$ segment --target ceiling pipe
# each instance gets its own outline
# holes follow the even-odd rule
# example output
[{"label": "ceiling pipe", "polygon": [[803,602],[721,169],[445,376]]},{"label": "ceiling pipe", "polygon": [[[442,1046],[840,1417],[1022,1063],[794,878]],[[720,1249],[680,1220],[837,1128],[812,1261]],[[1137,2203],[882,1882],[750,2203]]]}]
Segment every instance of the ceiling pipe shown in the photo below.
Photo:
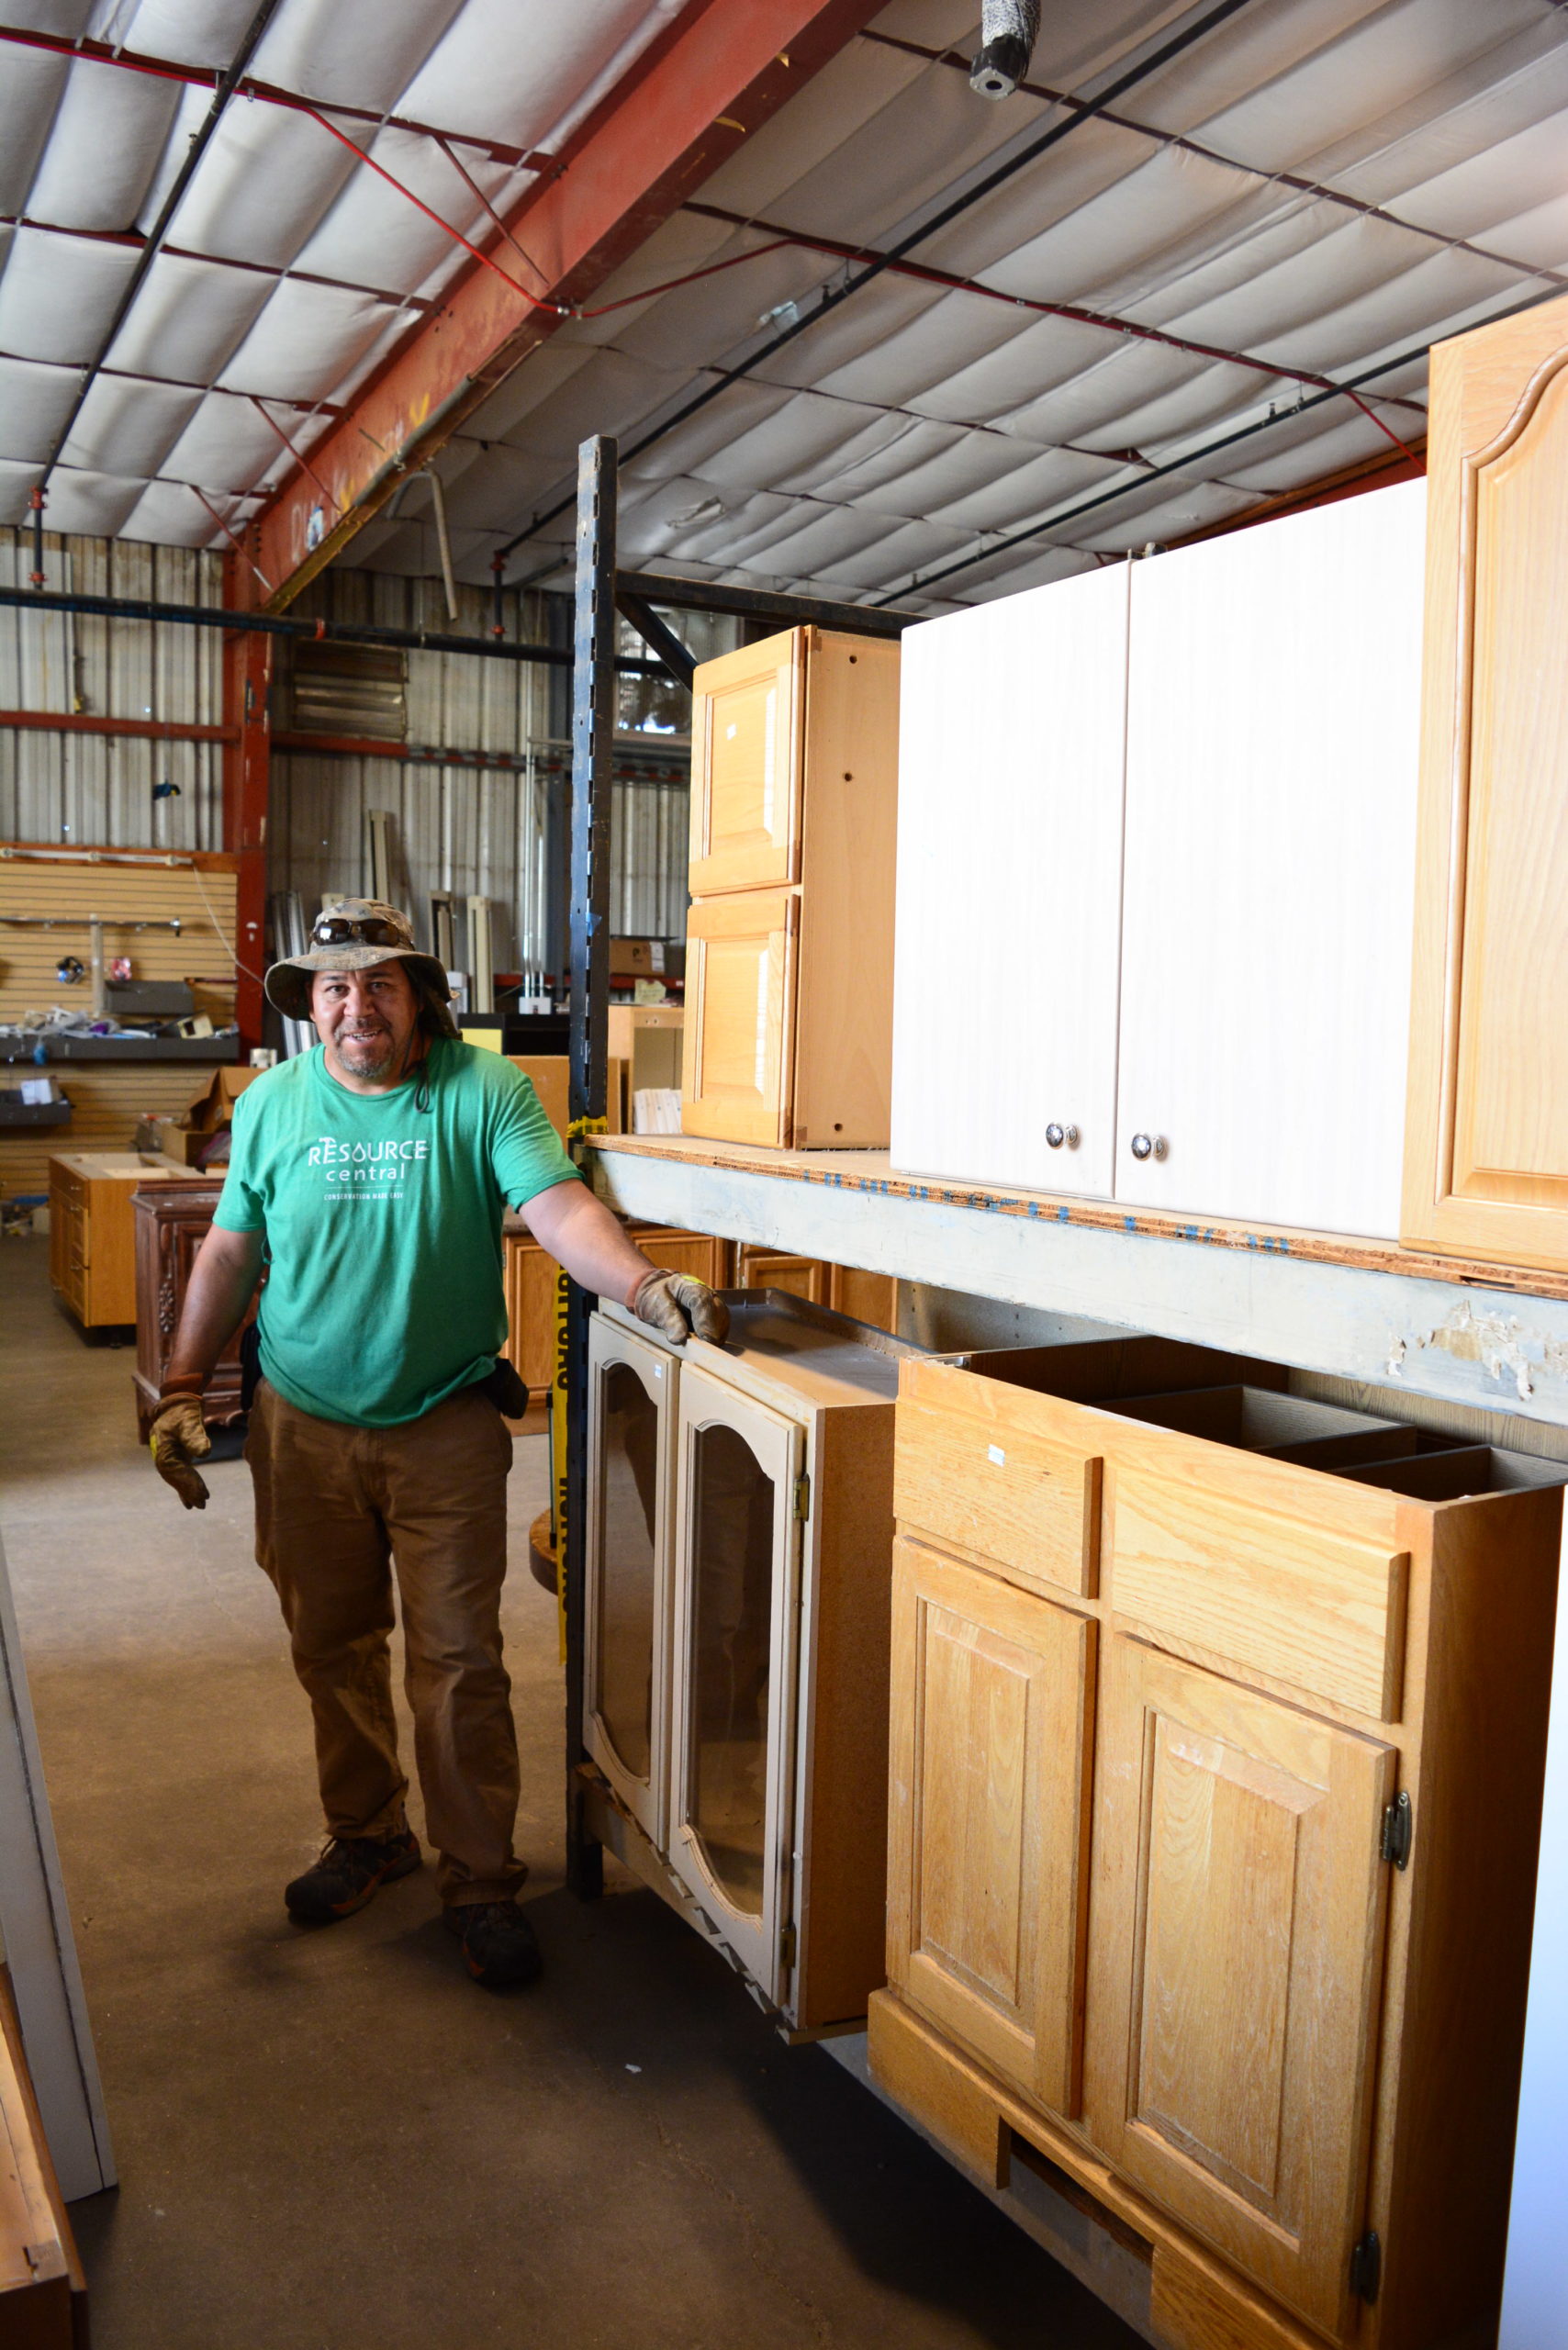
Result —
[{"label": "ceiling pipe", "polygon": [[1040,28],[1040,0],[982,0],[981,45],[970,66],[969,84],[977,95],[997,102],[1014,95],[1029,70]]},{"label": "ceiling pipe", "polygon": [[412,482],[424,479],[431,487],[448,619],[456,621],[459,609],[454,581],[442,485],[432,464],[428,465],[414,473],[406,475],[398,484],[387,506],[384,519],[389,524],[395,520],[404,493]]},{"label": "ceiling pipe", "polygon": [[236,85],[244,73],[279,4],[279,0],[262,0],[234,58],[215,89],[212,103],[174,178],[95,357],[85,370],[67,414],[59,430],[33,496],[39,509],[50,478],[93,386],[145,283],[167,233],[201,162]]}]

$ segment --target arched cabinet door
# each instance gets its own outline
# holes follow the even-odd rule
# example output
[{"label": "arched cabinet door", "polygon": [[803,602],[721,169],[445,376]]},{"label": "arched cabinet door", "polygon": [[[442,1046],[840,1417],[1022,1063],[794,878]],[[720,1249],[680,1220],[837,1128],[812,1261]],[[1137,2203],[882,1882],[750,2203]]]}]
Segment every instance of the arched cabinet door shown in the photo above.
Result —
[{"label": "arched cabinet door", "polygon": [[1568,298],[1439,345],[1432,354],[1426,656],[1413,1027],[1403,1232],[1407,1243],[1495,1260],[1568,1270],[1568,670],[1562,657],[1568,592]]},{"label": "arched cabinet door", "polygon": [[699,1908],[764,1994],[781,2005],[790,1966],[786,1930],[790,1923],[790,1781],[793,1771],[799,1564],[795,1499],[804,1444],[801,1426],[689,1365],[683,1367],[678,1415],[673,1730],[668,1860]]},{"label": "arched cabinet door", "polygon": [[645,1833],[662,1852],[666,1836],[672,1467],[678,1357],[596,1315],[589,1328],[590,1386],[584,1712],[586,1747]]}]

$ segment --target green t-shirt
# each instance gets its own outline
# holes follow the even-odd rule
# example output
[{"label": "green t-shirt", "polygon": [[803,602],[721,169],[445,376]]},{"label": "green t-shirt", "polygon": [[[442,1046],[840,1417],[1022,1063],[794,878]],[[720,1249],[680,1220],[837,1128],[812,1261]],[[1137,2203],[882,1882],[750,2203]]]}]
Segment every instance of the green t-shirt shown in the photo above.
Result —
[{"label": "green t-shirt", "polygon": [[269,1268],[259,1315],[261,1371],[279,1394],[307,1414],[364,1427],[387,1427],[410,1421],[490,1372],[506,1336],[501,1238],[502,1212],[577,1174],[526,1076],[498,1054],[451,1040],[432,1044],[423,1070],[389,1093],[366,1095],[345,1089],[329,1073],[320,1045],[260,1076],[236,1100],[230,1166],[213,1221],[225,1231],[265,1231]]}]

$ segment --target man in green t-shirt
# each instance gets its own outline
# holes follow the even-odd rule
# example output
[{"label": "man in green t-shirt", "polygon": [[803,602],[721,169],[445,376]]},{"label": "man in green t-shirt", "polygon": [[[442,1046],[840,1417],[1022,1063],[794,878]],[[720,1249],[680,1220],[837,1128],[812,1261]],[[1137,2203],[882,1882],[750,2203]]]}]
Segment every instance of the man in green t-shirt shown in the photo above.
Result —
[{"label": "man in green t-shirt", "polygon": [[258,1318],[259,1373],[245,1449],[255,1489],[258,1560],[278,1591],[298,1677],[310,1698],[328,1840],[318,1863],[286,1887],[287,1910],[299,1923],[324,1924],[352,1914],[422,1857],[407,1818],[389,1680],[394,1575],[398,1590],[419,1773],[445,1919],[476,1979],[493,1988],[531,1980],[540,1968],[537,1942],[516,1897],[527,1872],[511,1847],[520,1781],[499,1624],[511,1442],[498,1408],[505,1382],[501,1222],[508,1203],[584,1288],[617,1298],[670,1338],[724,1336],[725,1308],[704,1283],[655,1270],[577,1174],[525,1077],[499,1055],[463,1044],[452,1019],[445,970],[416,947],[407,917],[377,901],[343,901],[317,922],[309,951],[272,966],[265,990],[284,1016],[314,1020],[320,1044],[255,1080],[236,1102],[230,1171],[208,1234],[196,1259],[151,1435],[154,1463],[188,1508],[205,1506],[203,1387],[267,1270]]}]

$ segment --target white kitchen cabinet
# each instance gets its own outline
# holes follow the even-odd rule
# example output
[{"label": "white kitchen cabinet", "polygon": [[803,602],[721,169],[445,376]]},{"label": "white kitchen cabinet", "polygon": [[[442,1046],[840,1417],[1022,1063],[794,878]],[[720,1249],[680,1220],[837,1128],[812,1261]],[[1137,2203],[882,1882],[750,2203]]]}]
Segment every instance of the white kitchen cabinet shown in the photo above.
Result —
[{"label": "white kitchen cabinet", "polygon": [[1102,1197],[1111,1192],[1114,1110],[1128,565],[1117,565],[911,628],[902,641],[891,1159],[900,1169]]},{"label": "white kitchen cabinet", "polygon": [[1270,1224],[1396,1236],[1409,1018],[1426,485],[1413,481],[913,627],[903,638],[891,1161],[898,1169]]},{"label": "white kitchen cabinet", "polygon": [[1425,483],[1413,481],[1216,539],[1132,566],[1129,636],[1126,838],[1115,1198],[1136,1203],[1282,1225],[1394,1237],[1398,1231],[1408,1036],[1422,624]]}]

